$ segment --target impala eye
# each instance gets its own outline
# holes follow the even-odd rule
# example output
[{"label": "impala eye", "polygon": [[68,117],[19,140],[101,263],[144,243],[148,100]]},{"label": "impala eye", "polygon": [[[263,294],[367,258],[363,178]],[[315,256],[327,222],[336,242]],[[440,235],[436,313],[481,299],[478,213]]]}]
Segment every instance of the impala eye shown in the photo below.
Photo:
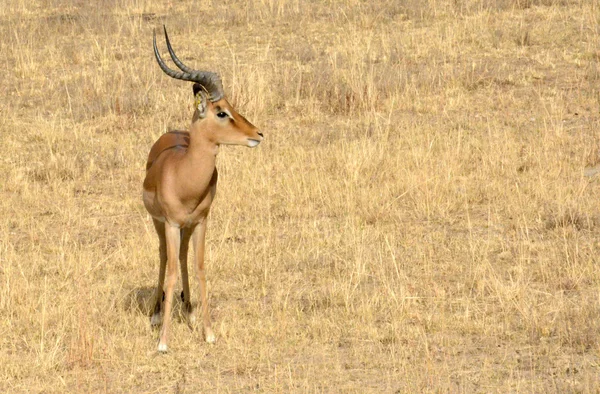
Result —
[{"label": "impala eye", "polygon": [[229,115],[225,112],[222,111],[217,113],[217,117],[222,118],[222,119],[227,117]]}]

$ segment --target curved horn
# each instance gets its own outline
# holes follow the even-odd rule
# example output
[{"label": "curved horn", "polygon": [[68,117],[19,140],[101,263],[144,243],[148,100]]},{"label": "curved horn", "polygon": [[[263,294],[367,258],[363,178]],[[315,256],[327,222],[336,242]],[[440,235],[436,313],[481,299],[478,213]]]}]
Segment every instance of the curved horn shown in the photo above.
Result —
[{"label": "curved horn", "polygon": [[173,49],[172,48],[165,25],[163,25],[167,47],[170,55],[173,61],[180,70],[188,73],[192,73],[195,71],[194,70],[186,66],[176,55]]},{"label": "curved horn", "polygon": [[[203,86],[210,95],[210,101],[214,102],[218,101],[224,97],[222,84],[218,74],[212,72],[195,70],[187,67],[176,57],[171,47],[167,35],[166,38],[168,47],[173,60],[175,63],[183,72],[179,72],[171,69],[167,66],[161,57],[156,44],[156,35],[154,29],[153,36],[154,53],[157,61],[164,73],[173,78],[187,81],[196,82]],[[165,36],[166,34],[166,27],[165,29]]]}]

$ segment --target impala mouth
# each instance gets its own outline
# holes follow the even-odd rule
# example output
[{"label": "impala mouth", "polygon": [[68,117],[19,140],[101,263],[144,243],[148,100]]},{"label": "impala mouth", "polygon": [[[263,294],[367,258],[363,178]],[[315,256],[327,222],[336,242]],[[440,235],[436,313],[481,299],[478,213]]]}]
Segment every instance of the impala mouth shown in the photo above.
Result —
[{"label": "impala mouth", "polygon": [[255,147],[260,144],[261,141],[260,140],[252,139],[248,139],[248,147],[252,147],[251,148]]}]

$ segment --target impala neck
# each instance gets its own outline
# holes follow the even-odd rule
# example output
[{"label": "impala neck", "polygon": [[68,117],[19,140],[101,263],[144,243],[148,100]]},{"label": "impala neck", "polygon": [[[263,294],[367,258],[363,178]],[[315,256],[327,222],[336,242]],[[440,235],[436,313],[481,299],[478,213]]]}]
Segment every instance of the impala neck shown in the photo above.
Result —
[{"label": "impala neck", "polygon": [[190,140],[188,149],[179,166],[178,173],[182,180],[180,184],[184,184],[186,191],[186,197],[194,197],[203,194],[209,185],[215,169],[216,157],[218,150],[218,146],[210,137],[211,133],[203,127],[200,122],[195,122],[190,129]]},{"label": "impala neck", "polygon": [[210,156],[213,162],[218,153],[219,146],[212,137],[212,133],[206,128],[206,123],[199,121],[201,122],[193,122],[190,128],[190,144],[188,149],[188,153],[195,157],[195,156],[200,155],[204,158]]}]

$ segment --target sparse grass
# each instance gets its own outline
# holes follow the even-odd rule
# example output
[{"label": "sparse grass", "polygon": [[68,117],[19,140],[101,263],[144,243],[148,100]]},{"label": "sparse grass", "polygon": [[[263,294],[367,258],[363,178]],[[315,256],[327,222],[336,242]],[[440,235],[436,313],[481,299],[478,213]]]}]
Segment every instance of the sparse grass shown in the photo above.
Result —
[{"label": "sparse grass", "polygon": [[[0,56],[2,67],[0,121],[0,391],[5,392],[506,392],[597,392],[600,388],[600,269],[600,176],[594,169],[600,161],[600,4],[596,1],[539,0],[421,1],[296,0],[212,1],[198,3],[115,0],[96,6],[78,2],[6,0],[0,10]],[[145,159],[152,142],[169,127],[186,127],[191,117],[191,87],[163,76],[152,57],[151,35],[166,22],[177,52],[188,64],[220,72],[235,107],[265,132],[266,140],[258,149],[223,148],[219,154],[220,186],[209,224],[207,257],[210,300],[218,344],[205,345],[200,329],[191,330],[176,316],[168,355],[155,354],[157,335],[148,325],[158,267],[157,240],[140,198]]]}]

